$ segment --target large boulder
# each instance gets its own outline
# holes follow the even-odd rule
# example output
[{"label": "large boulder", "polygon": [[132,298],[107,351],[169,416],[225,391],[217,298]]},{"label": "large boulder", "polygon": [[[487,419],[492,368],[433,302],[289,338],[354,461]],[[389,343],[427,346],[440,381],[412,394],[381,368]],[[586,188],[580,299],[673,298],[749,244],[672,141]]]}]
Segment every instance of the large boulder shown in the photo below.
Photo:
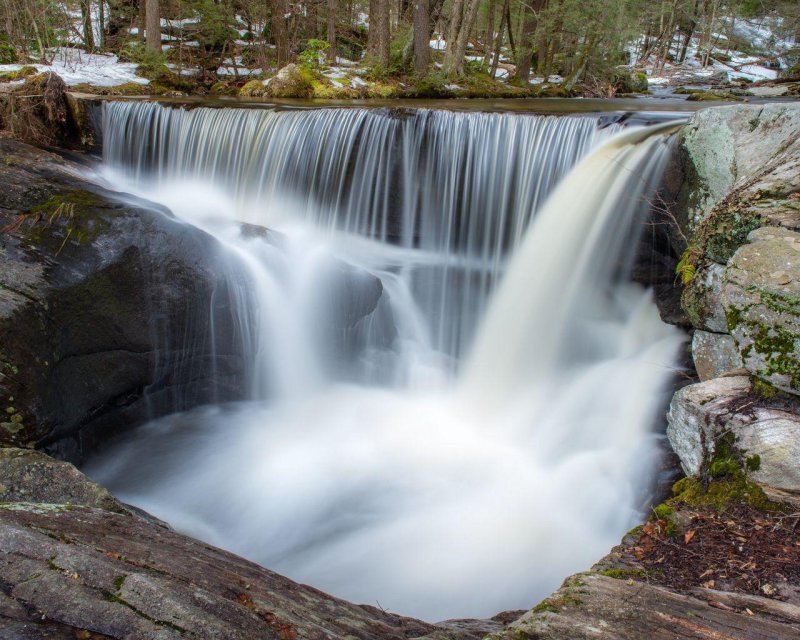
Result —
[{"label": "large boulder", "polygon": [[676,392],[670,404],[668,415],[667,435],[673,450],[678,456],[685,473],[691,476],[701,475],[710,459],[714,457],[717,435],[724,429],[723,424],[734,414],[737,403],[742,404],[741,399],[752,391],[752,384],[747,376],[738,376],[713,379],[705,382],[686,386]]},{"label": "large boulder", "polygon": [[[793,209],[795,222],[800,219],[795,207],[785,201],[788,196],[800,189],[800,105],[786,103],[766,105],[741,105],[703,110],[695,114],[680,134],[679,147],[687,177],[686,196],[690,228],[694,228],[713,213],[713,209],[724,202],[737,210],[727,231],[736,234],[738,225],[746,225],[747,214],[779,218]],[[719,247],[719,253],[724,253],[724,247]]]},{"label": "large boulder", "polygon": [[800,492],[800,403],[791,397],[775,397],[767,399],[754,394],[750,379],[746,376],[718,378],[684,387],[675,394],[669,408],[667,436],[687,475],[704,477],[723,443],[728,456],[732,446],[747,467],[750,478],[766,487],[796,494]]},{"label": "large boulder", "polygon": [[782,228],[765,227],[754,231],[748,237],[750,242],[739,248],[731,260],[725,272],[722,296],[729,331],[734,338],[748,371],[784,391],[800,395],[800,234]]},{"label": "large boulder", "polygon": [[[8,140],[0,140],[0,184],[0,379],[0,443],[52,448],[77,461],[101,439],[124,427],[170,411],[183,409],[214,399],[240,398],[244,365],[241,341],[234,326],[230,283],[235,274],[221,272],[216,259],[221,247],[210,235],[177,220],[157,206],[128,197],[124,200],[81,177],[88,170],[57,155]],[[215,328],[214,341],[207,339],[212,321]]]}]

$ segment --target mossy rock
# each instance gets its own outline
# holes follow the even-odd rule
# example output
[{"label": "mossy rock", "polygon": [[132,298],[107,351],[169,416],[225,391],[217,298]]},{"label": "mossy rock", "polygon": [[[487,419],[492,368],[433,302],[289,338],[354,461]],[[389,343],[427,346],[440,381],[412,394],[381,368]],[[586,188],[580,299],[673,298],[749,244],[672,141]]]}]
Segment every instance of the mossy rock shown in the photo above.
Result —
[{"label": "mossy rock", "polygon": [[632,71],[623,67],[617,70],[613,78],[613,83],[619,94],[637,94],[647,92],[649,88],[649,83],[647,74],[642,71]]},{"label": "mossy rock", "polygon": [[746,368],[754,375],[778,389],[793,394],[800,394],[800,234],[781,228],[765,227],[752,232],[749,237],[751,242],[738,249],[726,269],[723,301],[729,331],[736,341]]},{"label": "mossy rock", "polygon": [[289,64],[283,68],[273,77],[267,81],[266,90],[265,95],[275,98],[310,98],[314,96],[314,76],[311,71],[302,66],[294,64]]},{"label": "mossy rock", "polygon": [[442,74],[431,73],[424,76],[414,79],[410,86],[406,88],[401,92],[400,97],[407,98],[433,99],[438,98],[449,98],[454,96],[453,92],[447,88],[447,81]]},{"label": "mossy rock", "polygon": [[213,84],[209,89],[209,93],[213,95],[235,96],[239,91],[235,83],[224,81],[220,81]]},{"label": "mossy rock", "polygon": [[549,98],[566,98],[571,97],[571,93],[567,88],[562,85],[552,85],[548,84],[546,85],[540,85],[538,93],[538,97]]},{"label": "mossy rock", "polygon": [[144,84],[133,82],[128,82],[122,84],[109,87],[102,87],[86,83],[81,83],[70,88],[71,92],[95,95],[112,96],[144,96],[153,94],[153,90],[151,84]]},{"label": "mossy rock", "polygon": [[743,98],[729,91],[725,92],[701,91],[691,91],[687,98],[687,101],[741,101]]},{"label": "mossy rock", "polygon": [[313,97],[319,99],[354,99],[362,96],[359,91],[347,85],[336,85],[330,82],[326,79],[316,79],[312,80]]},{"label": "mossy rock", "polygon": [[37,76],[39,72],[37,68],[33,66],[22,66],[19,70],[7,72],[0,74],[0,81],[15,81],[25,79],[33,76]]},{"label": "mossy rock", "polygon": [[238,94],[241,97],[263,97],[267,92],[266,86],[262,80],[250,80],[239,89]]}]

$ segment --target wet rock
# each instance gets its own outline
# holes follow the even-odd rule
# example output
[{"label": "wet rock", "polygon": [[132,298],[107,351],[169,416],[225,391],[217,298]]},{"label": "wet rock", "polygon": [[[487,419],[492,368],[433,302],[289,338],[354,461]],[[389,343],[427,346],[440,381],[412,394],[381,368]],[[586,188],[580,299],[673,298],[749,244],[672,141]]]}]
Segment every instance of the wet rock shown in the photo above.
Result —
[{"label": "wet rock", "polygon": [[[80,176],[88,169],[61,156],[8,140],[0,140],[0,231],[0,379],[1,443],[48,446],[77,461],[101,439],[151,416],[200,404],[212,398],[239,398],[244,365],[241,343],[232,324],[228,281],[215,262],[221,248],[212,237],[173,218],[167,211],[150,203],[110,193]],[[215,323],[215,345],[205,339],[212,319]]]},{"label": "wet rock", "polygon": [[734,338],[747,370],[776,387],[789,393],[800,394],[800,234],[782,228],[764,227],[749,234],[749,243],[739,248],[726,269],[722,297],[730,333]]},{"label": "wet rock", "polygon": [[694,364],[701,381],[705,381],[720,376],[725,373],[741,368],[743,363],[735,342],[732,336],[698,330],[694,332],[691,345]]}]

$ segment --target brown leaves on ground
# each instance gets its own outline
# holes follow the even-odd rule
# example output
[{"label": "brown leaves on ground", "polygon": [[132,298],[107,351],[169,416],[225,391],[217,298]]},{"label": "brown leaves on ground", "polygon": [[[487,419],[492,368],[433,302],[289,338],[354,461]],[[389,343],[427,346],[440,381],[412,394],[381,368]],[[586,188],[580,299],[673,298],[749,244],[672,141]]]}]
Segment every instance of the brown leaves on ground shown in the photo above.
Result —
[{"label": "brown leaves on ground", "polygon": [[800,601],[800,539],[798,532],[800,513],[789,514],[763,512],[748,506],[741,506],[721,514],[713,510],[683,508],[668,521],[662,519],[649,522],[643,527],[641,536],[630,550],[654,582],[683,591],[699,587],[758,595],[781,600]]}]

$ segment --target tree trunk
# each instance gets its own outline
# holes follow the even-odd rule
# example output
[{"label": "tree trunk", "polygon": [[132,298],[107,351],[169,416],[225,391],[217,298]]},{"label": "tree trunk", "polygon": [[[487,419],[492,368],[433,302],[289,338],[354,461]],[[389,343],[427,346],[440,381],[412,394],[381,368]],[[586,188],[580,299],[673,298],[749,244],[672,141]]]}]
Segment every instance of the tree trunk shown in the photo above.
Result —
[{"label": "tree trunk", "polygon": [[161,45],[160,11],[159,0],[146,0],[146,43],[148,48],[159,53],[162,52]]},{"label": "tree trunk", "polygon": [[463,10],[464,0],[453,0],[453,4],[451,10],[451,17],[446,36],[446,44],[447,46],[445,56],[445,66],[448,66],[448,59],[451,57],[454,50],[460,29],[463,16]]},{"label": "tree trunk", "polygon": [[378,57],[379,63],[382,68],[388,68],[390,60],[390,45],[391,41],[390,28],[390,7],[389,0],[379,0],[380,19],[379,28],[379,46]]},{"label": "tree trunk", "polygon": [[489,0],[487,10],[487,26],[485,40],[485,49],[484,64],[487,68],[491,63],[491,53],[494,40],[495,22],[495,0]]},{"label": "tree trunk", "polygon": [[446,72],[453,72],[457,75],[463,75],[464,59],[470,34],[477,15],[480,0],[470,0],[467,16],[462,22],[461,27],[456,43],[452,65],[450,69],[445,69]]},{"label": "tree trunk", "polygon": [[146,0],[139,0],[139,25],[138,38],[141,42],[145,42],[146,28]]},{"label": "tree trunk", "polygon": [[369,28],[367,54],[376,62],[378,66],[385,69],[389,66],[389,46],[390,42],[389,19],[389,0],[370,0]]},{"label": "tree trunk", "polygon": [[101,49],[105,49],[106,37],[105,39],[106,29],[105,6],[105,0],[100,0],[98,3],[98,16],[99,38],[99,46]]},{"label": "tree trunk", "polygon": [[414,14],[413,18],[414,40],[414,72],[419,76],[426,74],[429,58],[430,19],[429,10],[429,0],[414,0]]},{"label": "tree trunk", "polygon": [[509,41],[509,45],[512,51],[512,55],[516,60],[517,56],[517,53],[513,36],[513,32],[510,9],[510,4],[506,2],[505,6],[506,10],[506,21],[508,33]]},{"label": "tree trunk", "polygon": [[378,40],[379,40],[377,23],[379,10],[379,0],[369,0],[368,15],[369,27],[368,31],[366,52],[368,57],[375,58],[378,54]]},{"label": "tree trunk", "polygon": [[336,24],[338,5],[337,0],[327,0],[327,39],[329,46],[327,52],[328,59],[333,63],[335,63],[336,57]]},{"label": "tree trunk", "polygon": [[499,30],[494,45],[494,51],[492,64],[490,72],[491,77],[494,78],[496,74],[499,63],[500,54],[502,49],[504,39],[506,24],[505,18],[506,14],[506,7],[510,0],[504,0],[504,3],[501,9]]},{"label": "tree trunk", "polygon": [[276,47],[276,64],[278,68],[285,66],[289,60],[289,50],[288,35],[286,23],[286,7],[285,0],[272,0],[272,29]]},{"label": "tree trunk", "polygon": [[530,5],[525,5],[525,9],[523,15],[521,36],[514,80],[519,83],[523,84],[527,84],[529,77],[532,64],[532,60],[534,39],[536,33],[539,13],[543,8],[545,0],[534,0]]},{"label": "tree trunk", "polygon": [[95,49],[95,46],[93,30],[91,18],[91,0],[81,0],[80,7],[82,20],[84,45],[87,51],[91,51]]}]

